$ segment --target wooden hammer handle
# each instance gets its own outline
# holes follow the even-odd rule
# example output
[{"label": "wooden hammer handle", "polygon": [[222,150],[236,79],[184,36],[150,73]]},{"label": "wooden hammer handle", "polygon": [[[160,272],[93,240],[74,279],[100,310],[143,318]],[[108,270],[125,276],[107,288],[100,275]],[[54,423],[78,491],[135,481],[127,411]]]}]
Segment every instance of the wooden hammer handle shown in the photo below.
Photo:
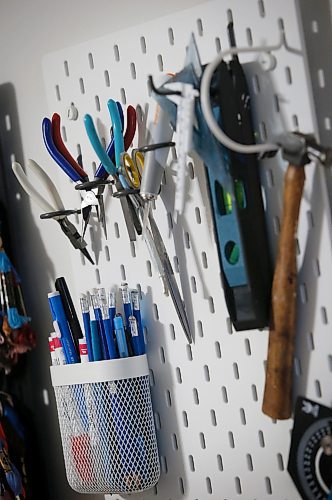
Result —
[{"label": "wooden hammer handle", "polygon": [[272,310],[267,361],[266,378],[262,410],[266,414],[275,419],[286,419],[291,417],[292,409],[292,392],[293,362],[295,343],[296,319],[296,294],[297,276],[296,253],[296,236],[300,206],[305,178],[304,167],[289,165],[285,176],[283,202],[283,212],[277,258],[274,274],[272,289]]}]

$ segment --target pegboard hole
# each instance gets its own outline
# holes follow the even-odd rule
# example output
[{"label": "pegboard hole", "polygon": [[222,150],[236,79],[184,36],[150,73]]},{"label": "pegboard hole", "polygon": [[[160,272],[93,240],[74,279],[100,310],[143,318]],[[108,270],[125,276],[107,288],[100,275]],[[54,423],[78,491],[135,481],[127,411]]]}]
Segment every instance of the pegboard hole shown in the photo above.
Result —
[{"label": "pegboard hole", "polygon": [[276,93],[274,96],[274,104],[275,110],[278,114],[280,111],[280,106],[279,97]]},{"label": "pegboard hole", "polygon": [[225,386],[222,386],[221,390],[222,398],[225,404],[226,403],[227,405],[228,401],[229,403],[228,396],[227,390]]},{"label": "pegboard hole", "polygon": [[191,455],[188,456],[189,462],[189,466],[191,471],[194,472],[195,470],[194,457]]},{"label": "pegboard hole", "polygon": [[328,361],[329,369],[332,373],[332,355],[328,355]]},{"label": "pegboard hole", "polygon": [[215,313],[215,309],[214,304],[213,297],[210,296],[208,300],[209,304],[209,308],[211,313],[213,314]]},{"label": "pegboard hole", "polygon": [[135,258],[136,256],[136,254],[135,243],[131,241],[130,244],[130,248],[132,257]]},{"label": "pegboard hole", "polygon": [[154,417],[156,429],[159,430],[161,429],[161,423],[160,414],[158,412],[154,412]]},{"label": "pegboard hole", "polygon": [[267,131],[265,121],[264,123],[263,121],[259,123],[259,131],[261,138],[262,143],[267,141],[268,134],[267,136]]},{"label": "pegboard hole", "polygon": [[213,427],[217,426],[217,421],[216,414],[214,409],[211,409],[210,412],[211,422]]},{"label": "pegboard hole", "polygon": [[104,75],[105,83],[106,87],[110,87],[110,78],[109,71],[107,70],[104,71]]},{"label": "pegboard hole", "polygon": [[305,304],[308,302],[308,297],[306,284],[304,283],[300,285],[299,290],[300,298],[302,303]]},{"label": "pegboard hole", "polygon": [[261,17],[265,17],[266,14],[265,9],[264,1],[262,0],[258,0],[258,10]]},{"label": "pegboard hole", "polygon": [[254,470],[252,457],[250,453],[246,454],[247,466],[248,469],[251,473]]},{"label": "pegboard hole", "polygon": [[170,45],[173,46],[175,42],[174,36],[174,32],[172,27],[169,27],[168,30],[168,37]]},{"label": "pegboard hole", "polygon": [[217,456],[217,463],[219,471],[223,472],[222,471],[224,470],[222,457],[219,453]]},{"label": "pegboard hole", "polygon": [[321,273],[320,268],[320,263],[318,259],[314,259],[313,263],[314,273],[316,277],[316,278],[320,277]]},{"label": "pegboard hole", "polygon": [[196,280],[194,276],[193,276],[190,278],[192,291],[194,293],[198,293],[197,292]]},{"label": "pegboard hole", "polygon": [[206,477],[206,486],[208,494],[212,494],[213,493],[212,484],[210,477]]},{"label": "pegboard hole", "polygon": [[265,482],[266,490],[269,495],[272,495],[272,486],[271,481],[269,477],[265,477]]},{"label": "pegboard hole", "polygon": [[197,388],[193,388],[193,395],[194,403],[197,405],[199,405],[200,401],[199,403],[199,396]]},{"label": "pegboard hole", "polygon": [[59,85],[56,85],[55,88],[56,93],[56,97],[58,101],[61,101],[61,98]]},{"label": "pegboard hole", "polygon": [[294,357],[294,367],[295,375],[297,376],[301,376],[302,374],[302,368],[300,359],[298,357]]},{"label": "pegboard hole", "polygon": [[250,356],[251,356],[252,352],[251,351],[251,347],[250,342],[248,338],[246,338],[244,342],[245,344],[245,350],[247,355]]},{"label": "pegboard hole", "polygon": [[168,470],[168,468],[167,461],[165,456],[160,456],[161,466],[161,471],[165,474],[167,474]]},{"label": "pegboard hole", "polygon": [[130,68],[131,76],[133,80],[136,80],[137,76],[136,71],[136,67],[134,62],[131,62],[130,64]]},{"label": "pegboard hole", "polygon": [[69,77],[69,67],[68,62],[66,59],[64,62],[64,68],[65,76],[68,77]]},{"label": "pegboard hole", "polygon": [[221,347],[219,341],[215,341],[215,350],[217,358],[220,359],[222,356]]},{"label": "pegboard hole", "polygon": [[321,313],[322,323],[326,325],[327,323],[328,325],[328,320],[327,311],[325,307],[321,307]]},{"label": "pegboard hole", "polygon": [[66,141],[67,143],[67,135],[65,126],[62,126],[62,137],[65,143]]},{"label": "pegboard hole", "polygon": [[159,321],[159,313],[158,309],[157,304],[153,304],[153,309],[154,317],[155,321]]},{"label": "pegboard hole", "polygon": [[168,224],[169,232],[172,232],[173,230],[173,220],[172,215],[169,211],[167,214],[167,220]]},{"label": "pegboard hole", "polygon": [[158,54],[157,57],[157,61],[158,67],[160,72],[164,71],[164,69],[163,58],[161,54]]},{"label": "pegboard hole", "polygon": [[198,334],[202,339],[204,336],[203,326],[202,321],[198,320],[197,322]]},{"label": "pegboard hole", "polygon": [[81,263],[84,267],[86,264],[86,263],[84,255],[83,256],[82,252],[80,252]]},{"label": "pegboard hole", "polygon": [[229,23],[233,23],[233,14],[231,9],[228,9],[226,13],[227,17],[227,22]]},{"label": "pegboard hole", "polygon": [[291,70],[289,66],[286,66],[285,69],[286,81],[290,86],[292,83],[292,74]]},{"label": "pegboard hole", "polygon": [[154,387],[155,385],[155,380],[154,373],[152,369],[149,369],[149,375],[150,387]]},{"label": "pegboard hole", "polygon": [[320,398],[322,397],[322,393],[320,381],[319,380],[315,380],[315,384],[314,382],[316,395],[319,399]]},{"label": "pegboard hole", "polygon": [[95,98],[95,102],[96,110],[99,112],[101,109],[100,100],[98,95],[96,95]]},{"label": "pegboard hole", "polygon": [[184,427],[188,428],[189,426],[188,416],[186,411],[183,411],[182,414],[183,419]]},{"label": "pegboard hole", "polygon": [[221,42],[219,37],[216,37],[215,40],[216,51],[218,54],[221,50]]},{"label": "pegboard hole", "polygon": [[247,424],[245,410],[242,408],[240,408],[240,420],[242,425],[246,425]]},{"label": "pegboard hole", "polygon": [[178,441],[177,436],[174,432],[172,435],[172,445],[174,450],[177,451],[178,449]]},{"label": "pegboard hole", "polygon": [[187,357],[189,361],[192,361],[193,360],[193,356],[192,349],[190,344],[187,344],[186,347]]},{"label": "pegboard hole", "polygon": [[324,88],[325,86],[325,74],[323,69],[321,68],[319,68],[317,73],[318,83],[320,88]]},{"label": "pegboard hole", "polygon": [[166,398],[166,402],[168,407],[171,407],[172,405],[172,401],[171,392],[168,390],[166,390],[165,394]]},{"label": "pegboard hole", "polygon": [[295,130],[299,130],[299,122],[298,117],[295,113],[293,116],[292,114],[292,119],[293,127]]},{"label": "pegboard hole", "polygon": [[319,32],[319,26],[317,21],[315,20],[313,20],[311,24],[312,32],[316,34]]},{"label": "pegboard hole", "polygon": [[97,269],[96,267],[95,272],[96,281],[98,285],[101,284],[100,272],[98,268]]},{"label": "pegboard hole", "polygon": [[140,38],[140,42],[141,50],[143,54],[146,54],[147,50],[146,45],[146,40],[144,36],[141,36]]},{"label": "pegboard hole", "polygon": [[187,249],[190,249],[190,236],[188,232],[184,232],[184,239],[185,245]]},{"label": "pegboard hole", "polygon": [[160,359],[162,364],[165,364],[166,363],[165,352],[163,346],[160,346]]},{"label": "pegboard hole", "polygon": [[206,252],[203,251],[201,255],[202,259],[203,268],[206,269],[208,268],[208,263],[207,256]]},{"label": "pegboard hole", "polygon": [[192,180],[196,177],[195,176],[194,166],[192,162],[189,162],[188,165],[188,171],[190,179]]},{"label": "pegboard hole", "polygon": [[195,212],[196,220],[197,224],[201,224],[202,220],[201,222],[201,216],[199,207],[195,207]]},{"label": "pegboard hole", "polygon": [[250,28],[247,28],[246,31],[247,42],[249,46],[252,46],[253,45],[253,41],[252,32]]},{"label": "pegboard hole", "polygon": [[113,46],[115,61],[118,62],[120,61],[120,53],[118,45],[117,44]]},{"label": "pegboard hole", "polygon": [[185,494],[185,490],[183,478],[181,477],[179,477],[179,486],[181,495],[184,495]]},{"label": "pegboard hole", "polygon": [[260,92],[260,87],[259,78],[257,74],[254,74],[252,78],[253,89],[255,94],[258,95]]},{"label": "pegboard hole", "polygon": [[176,367],[176,374],[177,382],[180,384],[182,384],[182,376],[181,369],[178,367]]},{"label": "pegboard hole", "polygon": [[203,369],[204,371],[204,377],[206,381],[206,382],[210,382],[211,378],[210,380],[210,374],[208,365],[204,365]]},{"label": "pegboard hole", "polygon": [[280,471],[284,471],[284,463],[283,458],[281,454],[282,453],[278,453],[277,455],[277,459],[278,467]]},{"label": "pegboard hole", "polygon": [[75,224],[78,225],[79,223],[79,217],[77,213],[74,215],[75,220]]},{"label": "pegboard hole", "polygon": [[123,105],[126,105],[127,102],[125,89],[123,88],[121,88],[120,91],[121,101]]},{"label": "pegboard hole", "polygon": [[92,53],[89,53],[88,56],[89,66],[92,71],[94,68],[94,61]]},{"label": "pegboard hole", "polygon": [[76,146],[77,150],[77,154],[78,156],[82,156],[82,153],[80,144],[78,143]]},{"label": "pegboard hole", "polygon": [[240,380],[238,379],[240,378],[238,365],[237,363],[233,363],[233,368],[234,376],[236,380]]},{"label": "pegboard hole", "polygon": [[324,126],[327,131],[330,131],[331,129],[331,119],[329,117],[325,117],[324,120]]},{"label": "pegboard hole", "polygon": [[205,436],[203,432],[200,432],[199,437],[200,441],[200,445],[202,449],[206,449],[206,445]]},{"label": "pegboard hole", "polygon": [[173,324],[171,324],[169,325],[170,331],[170,335],[172,340],[175,340],[176,338],[175,332],[175,328]]},{"label": "pegboard hole", "polygon": [[5,117],[5,126],[7,132],[8,130],[8,133],[11,129],[11,119],[9,114],[6,114]]},{"label": "pegboard hole", "polygon": [[204,32],[202,19],[200,18],[198,18],[196,22],[197,26],[198,35],[201,36],[203,36]]},{"label": "pegboard hole", "polygon": [[179,273],[179,260],[177,256],[174,256],[173,260],[174,264],[175,272]]},{"label": "pegboard hole", "polygon": [[147,273],[149,277],[152,277],[152,265],[150,260],[148,260],[146,261]]},{"label": "pegboard hole", "polygon": [[83,78],[79,78],[79,85],[81,93],[81,94],[85,94],[85,87]]},{"label": "pegboard hole", "polygon": [[257,402],[258,401],[258,397],[256,385],[254,384],[252,384],[251,387],[253,401]]},{"label": "pegboard hole", "polygon": [[232,431],[230,431],[228,432],[229,444],[232,449],[236,448],[235,447],[235,443],[234,436]]},{"label": "pegboard hole", "polygon": [[118,240],[120,237],[120,235],[119,226],[117,222],[115,222],[114,225],[115,236]]},{"label": "pegboard hole", "polygon": [[263,431],[259,430],[258,433],[258,438],[260,446],[263,448],[265,447],[265,440],[264,436]]},{"label": "pegboard hole", "polygon": [[242,495],[242,489],[240,479],[239,477],[235,477],[235,487],[237,494]]},{"label": "pegboard hole", "polygon": [[121,278],[124,282],[125,281],[127,280],[126,275],[125,267],[122,263],[120,266],[120,270]]}]

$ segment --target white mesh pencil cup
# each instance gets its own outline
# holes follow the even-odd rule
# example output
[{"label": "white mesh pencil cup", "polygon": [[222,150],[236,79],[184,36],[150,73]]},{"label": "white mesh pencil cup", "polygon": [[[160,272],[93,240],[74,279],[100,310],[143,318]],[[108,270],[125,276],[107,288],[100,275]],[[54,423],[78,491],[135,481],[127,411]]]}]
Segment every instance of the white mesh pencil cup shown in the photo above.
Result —
[{"label": "white mesh pencil cup", "polygon": [[150,392],[147,358],[143,355],[134,357],[104,361],[51,367],[52,383],[55,393],[64,457],[67,478],[71,488],[80,493],[131,493],[143,491],[155,485],[159,479],[160,469]]}]

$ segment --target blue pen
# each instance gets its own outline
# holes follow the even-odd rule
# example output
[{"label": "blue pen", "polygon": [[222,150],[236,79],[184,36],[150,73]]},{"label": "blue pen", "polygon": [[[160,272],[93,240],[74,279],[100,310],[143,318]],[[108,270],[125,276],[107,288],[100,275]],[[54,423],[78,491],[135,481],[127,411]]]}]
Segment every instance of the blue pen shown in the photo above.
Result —
[{"label": "blue pen", "polygon": [[127,327],[129,327],[129,317],[132,316],[133,312],[132,311],[132,307],[130,298],[130,294],[127,283],[122,283],[120,289],[122,294],[122,298],[124,309],[126,324]]},{"label": "blue pen", "polygon": [[103,359],[106,360],[110,359],[110,355],[109,355],[107,343],[106,336],[102,319],[102,315],[100,307],[99,299],[98,295],[91,295],[92,304],[94,311],[95,318],[98,322],[99,327],[100,341],[102,352]]},{"label": "blue pen", "polygon": [[141,351],[141,345],[140,347],[138,328],[137,322],[135,317],[130,315],[129,320],[129,326],[128,326],[131,336],[131,342],[135,356],[143,354]]},{"label": "blue pen", "polygon": [[139,294],[138,290],[134,290],[131,292],[131,296],[133,311],[133,315],[135,318],[137,322],[138,335],[139,353],[140,355],[145,354],[146,350],[144,339],[144,336],[142,322],[141,318],[140,305]]},{"label": "blue pen", "polygon": [[115,292],[110,291],[108,295],[108,301],[109,313],[109,317],[111,321],[112,325],[113,325],[114,318],[116,314],[116,296]]},{"label": "blue pen", "polygon": [[80,301],[82,315],[85,335],[87,346],[88,354],[88,358],[90,362],[93,361],[93,355],[91,337],[90,321],[89,304],[88,299],[86,295],[82,294]]},{"label": "blue pen", "polygon": [[108,350],[109,355],[110,359],[114,359],[118,358],[118,355],[114,336],[113,331],[113,320],[112,322],[109,315],[109,311],[105,289],[101,288],[99,292],[100,307],[102,316],[102,321],[105,333]]},{"label": "blue pen", "polygon": [[91,338],[92,347],[93,361],[99,361],[103,360],[102,352],[99,333],[98,322],[97,320],[91,320],[90,322]]},{"label": "blue pen", "polygon": [[79,357],[74,344],[65,313],[59,292],[53,292],[48,294],[48,299],[52,315],[52,316],[57,323],[59,327],[61,334],[61,339],[65,354],[67,363],[79,363]]},{"label": "blue pen", "polygon": [[119,313],[115,315],[114,322],[114,326],[117,343],[119,352],[120,358],[127,357],[129,356],[128,351],[125,332],[124,330],[124,326],[121,314]]}]

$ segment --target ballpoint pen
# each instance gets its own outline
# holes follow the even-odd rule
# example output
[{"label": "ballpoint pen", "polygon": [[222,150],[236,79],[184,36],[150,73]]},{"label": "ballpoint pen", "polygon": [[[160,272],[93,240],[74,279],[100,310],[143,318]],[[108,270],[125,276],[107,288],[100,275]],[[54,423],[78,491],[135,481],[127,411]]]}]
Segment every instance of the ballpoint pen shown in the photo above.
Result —
[{"label": "ballpoint pen", "polygon": [[79,339],[83,337],[82,331],[77,316],[68,287],[66,281],[64,277],[60,277],[55,280],[55,286],[56,290],[60,293],[61,299],[67,319],[77,351],[79,353]]},{"label": "ballpoint pen", "polygon": [[59,292],[52,292],[48,294],[49,304],[52,316],[57,323],[61,333],[61,342],[64,349],[65,354],[67,363],[78,363],[79,359],[78,355],[67,320]]},{"label": "ballpoint pen", "polygon": [[90,322],[91,338],[92,349],[93,361],[99,361],[103,360],[102,350],[101,345],[101,341],[99,333],[99,327],[98,329],[99,324],[97,320],[91,320]]},{"label": "ballpoint pen", "polygon": [[132,290],[131,293],[131,298],[133,311],[133,315],[135,318],[137,323],[138,337],[138,354],[145,354],[146,351],[145,346],[144,336],[142,323],[141,316],[140,306],[139,295],[138,290]]},{"label": "ballpoint pen", "polygon": [[128,286],[128,284],[123,282],[120,289],[121,291],[125,317],[126,326],[128,327],[129,325],[129,318],[132,314],[132,307],[130,298],[130,294]]},{"label": "ballpoint pen", "polygon": [[118,358],[118,354],[115,340],[113,330],[113,317],[111,321],[109,310],[105,289],[101,288],[99,291],[99,296],[100,308],[102,316],[102,321],[104,328],[108,351],[110,359],[114,359]]},{"label": "ballpoint pen", "polygon": [[104,327],[102,319],[102,313],[100,307],[98,294],[92,294],[91,297],[93,310],[94,310],[95,319],[97,320],[100,339],[100,343],[102,351],[102,356],[104,360],[110,359],[110,355],[109,355],[106,336]]}]

